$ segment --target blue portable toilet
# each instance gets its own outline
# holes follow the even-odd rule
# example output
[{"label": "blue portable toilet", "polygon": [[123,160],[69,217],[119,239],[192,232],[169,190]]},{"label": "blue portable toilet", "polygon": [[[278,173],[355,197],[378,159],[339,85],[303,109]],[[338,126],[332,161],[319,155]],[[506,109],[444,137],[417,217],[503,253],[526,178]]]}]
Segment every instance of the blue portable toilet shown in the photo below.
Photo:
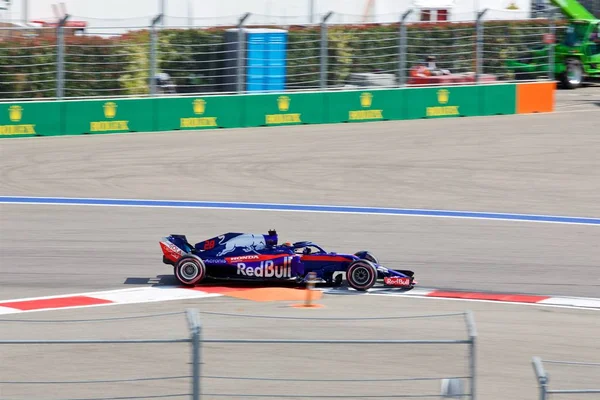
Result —
[{"label": "blue portable toilet", "polygon": [[267,40],[268,63],[267,68],[267,73],[265,78],[266,90],[269,91],[281,91],[285,90],[286,77],[287,31],[280,30],[282,31],[272,31],[266,34]]},{"label": "blue portable toilet", "polygon": [[[247,92],[269,92],[285,90],[286,79],[287,47],[287,41],[288,31],[280,29],[268,29],[251,28],[243,30],[244,52],[244,61],[242,65],[242,74],[245,78],[243,88]],[[226,45],[225,60],[225,91],[237,92],[237,61],[239,44],[238,28],[227,30],[225,34]]]}]

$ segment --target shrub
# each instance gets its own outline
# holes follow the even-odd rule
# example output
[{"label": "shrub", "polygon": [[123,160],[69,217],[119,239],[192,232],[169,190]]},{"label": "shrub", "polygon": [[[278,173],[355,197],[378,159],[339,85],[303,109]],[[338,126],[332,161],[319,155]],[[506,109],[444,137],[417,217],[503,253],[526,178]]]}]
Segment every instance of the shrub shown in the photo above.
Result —
[{"label": "shrub", "polygon": [[[149,93],[150,45],[149,31],[143,30],[109,38],[91,36],[67,37],[65,55],[66,96],[140,95]],[[233,56],[225,51],[224,36],[225,28],[205,29],[165,29],[158,32],[158,72],[168,72],[182,92],[205,92],[218,91],[223,82],[224,58]],[[398,73],[398,24],[372,25],[331,25],[328,30],[328,85],[335,86],[343,84],[349,73],[356,72],[384,71]],[[56,41],[53,36],[32,38],[10,37],[0,39],[0,96],[10,98],[54,97],[56,92]],[[475,23],[416,23],[407,26],[407,69],[429,54],[436,54],[440,67],[462,72],[475,70]],[[496,74],[502,79],[511,78],[504,66],[507,58],[518,58],[533,46],[542,44],[542,35],[548,31],[548,20],[528,20],[524,21],[494,21],[484,23],[484,72]],[[318,87],[320,78],[320,28],[294,26],[288,28],[287,88]],[[565,26],[563,20],[558,27]]]}]

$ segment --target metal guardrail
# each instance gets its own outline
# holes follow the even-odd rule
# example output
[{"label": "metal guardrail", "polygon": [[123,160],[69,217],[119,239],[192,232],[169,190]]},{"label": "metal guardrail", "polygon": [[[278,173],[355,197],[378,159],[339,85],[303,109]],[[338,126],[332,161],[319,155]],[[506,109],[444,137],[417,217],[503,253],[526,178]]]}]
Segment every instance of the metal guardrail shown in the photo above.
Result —
[{"label": "metal guardrail", "polygon": [[[566,361],[543,360],[539,357],[532,357],[532,365],[538,382],[539,390],[539,400],[548,400],[551,395],[567,395],[571,394],[584,395],[596,395],[600,394],[600,363],[595,363]],[[588,367],[598,368],[597,372],[595,372],[597,388],[562,389],[550,389],[549,384],[550,380],[549,375],[544,366],[544,364],[549,364],[554,365]],[[581,399],[582,395],[576,398]],[[600,396],[594,396],[594,398],[598,398]]]},{"label": "metal guardrail", "polygon": [[[253,318],[295,321],[333,323],[336,328],[333,335],[341,329],[337,324],[344,320],[352,321],[392,319],[396,320],[422,318],[463,317],[468,337],[464,339],[440,339],[436,340],[408,339],[236,339],[211,339],[201,338],[200,342],[204,349],[212,345],[218,345],[221,352],[237,353],[231,346],[247,345],[251,350],[263,345],[284,346],[300,346],[308,353],[319,352],[319,345],[325,345],[329,349],[350,345],[363,349],[361,353],[371,353],[364,346],[399,346],[411,345],[416,346],[449,346],[460,345],[467,346],[468,371],[467,375],[453,376],[417,376],[409,377],[385,378],[377,377],[377,371],[365,371],[364,378],[335,378],[335,371],[331,370],[326,378],[306,378],[301,375],[293,378],[278,378],[262,376],[237,376],[201,375],[201,382],[210,380],[231,381],[247,381],[268,383],[280,389],[280,393],[245,392],[240,388],[238,393],[217,391],[210,393],[203,391],[203,397],[228,398],[310,398],[314,399],[327,398],[459,398],[476,399],[476,338],[477,334],[473,317],[471,313],[432,314],[428,315],[362,318],[328,318],[290,317],[207,312],[204,314],[237,319],[242,318]],[[293,391],[288,385],[300,382],[314,385],[321,384],[349,383],[398,382],[412,382],[414,387],[416,382],[438,382],[441,386],[441,393],[412,393],[408,390],[400,394],[394,391],[372,394],[366,393],[342,394],[330,393],[324,394]],[[267,362],[271,366],[277,359],[277,355],[271,347],[264,347],[258,362]],[[306,369],[306,365],[297,365],[289,368],[289,372]],[[344,371],[343,363],[339,363],[338,371]],[[204,371],[212,367],[203,362]],[[468,390],[462,386],[464,381],[468,381]],[[328,350],[335,354],[336,350]]]},{"label": "metal guardrail", "polygon": [[[190,376],[173,375],[157,377],[144,376],[130,379],[122,377],[115,379],[104,378],[81,380],[66,379],[61,381],[11,381],[0,379],[1,385],[44,385],[109,384],[135,382],[149,382],[159,380],[190,379],[190,393],[175,393],[167,395],[145,396],[130,396],[126,398],[171,397],[186,397],[196,400],[210,397],[225,398],[333,398],[461,398],[476,399],[476,330],[471,312],[461,313],[364,318],[322,318],[251,315],[219,313],[205,313],[227,318],[253,318],[294,320],[304,325],[309,319],[316,323],[334,323],[336,328],[331,334],[338,335],[338,326],[344,319],[351,322],[365,320],[393,320],[425,318],[463,317],[468,337],[461,339],[448,340],[394,339],[284,339],[204,338],[198,310],[186,310],[189,338],[159,339],[122,339],[0,340],[0,346],[63,345],[120,345],[165,344],[186,343],[190,345]],[[466,346],[468,372],[464,374],[437,376],[404,376],[395,368],[394,374],[398,377],[389,378],[379,375],[377,370],[361,371],[361,378],[332,376],[337,371],[348,371],[343,361],[337,362],[336,371],[331,371],[325,377],[311,378],[309,374],[305,374],[303,366],[297,365],[285,370],[294,373],[294,377],[289,378],[255,374],[244,376],[238,373],[228,375],[216,373],[202,374],[202,371],[220,366],[206,360],[205,351],[217,351],[221,354],[239,354],[233,349],[239,345],[246,345],[255,350],[261,346],[270,346],[258,351],[257,362],[270,364],[277,361],[278,354],[273,352],[273,346],[298,347],[314,351],[316,345],[325,345],[327,349],[349,346],[364,349],[364,353],[371,354],[374,345],[384,346],[387,354],[392,346]],[[338,395],[329,393],[325,395],[301,393],[307,386],[341,384],[347,386],[353,383],[377,383],[379,392],[373,395],[368,394]],[[18,322],[35,324],[48,323],[79,323],[92,324],[96,322],[116,321],[172,315],[183,313],[166,313],[149,316],[109,318],[94,320],[28,320],[2,319],[2,323]],[[225,393],[228,389],[240,387],[228,383],[234,381],[245,382],[255,387],[261,382],[281,390],[281,394],[253,393]],[[442,387],[439,393],[411,393],[407,390],[400,394],[388,387],[396,382],[408,384],[407,389],[414,388],[417,383],[429,385],[437,383]],[[226,383],[214,391],[214,385],[207,385],[206,381],[216,381]],[[303,385],[301,389],[291,392],[290,385]],[[226,369],[236,371],[235,364],[228,364]],[[379,383],[387,383],[382,388]],[[463,382],[468,382],[467,388]]]},{"label": "metal guardrail", "polygon": [[[24,381],[8,380],[0,378],[0,385],[12,386],[19,385],[34,386],[57,385],[75,385],[108,384],[143,382],[191,379],[191,391],[187,393],[172,393],[165,395],[150,395],[128,396],[127,399],[168,398],[179,398],[186,397],[196,400],[200,399],[199,384],[200,344],[199,339],[200,327],[197,310],[186,310],[190,336],[186,338],[164,339],[70,339],[48,340],[26,340],[22,339],[8,340],[0,340],[0,346],[64,345],[130,345],[153,344],[159,345],[189,343],[192,367],[190,375],[165,376],[110,379],[67,380],[55,381]],[[25,320],[3,319],[0,322],[5,323],[15,322],[41,324],[56,323],[84,323],[89,324],[97,322],[124,321],[145,318],[153,318],[171,315],[181,315],[181,312],[129,317],[125,317],[79,320]],[[38,393],[35,398],[41,398]]]}]

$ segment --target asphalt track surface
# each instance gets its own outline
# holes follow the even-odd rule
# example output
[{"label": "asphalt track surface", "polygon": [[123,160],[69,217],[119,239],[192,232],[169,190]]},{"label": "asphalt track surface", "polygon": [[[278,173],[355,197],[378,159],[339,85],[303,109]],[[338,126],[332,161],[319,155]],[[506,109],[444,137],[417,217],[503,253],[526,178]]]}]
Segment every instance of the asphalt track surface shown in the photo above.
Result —
[{"label": "asphalt track surface", "polygon": [[[597,133],[600,120],[600,88],[559,93],[558,113],[551,115],[512,116],[256,129],[12,140],[1,141],[0,195],[11,195],[268,202],[370,206],[545,214],[587,217],[600,217],[600,137]],[[597,297],[600,293],[600,228],[589,226],[433,218],[210,210],[2,205],[2,239],[3,298],[9,298],[119,288],[131,277],[153,277],[170,271],[160,262],[157,241],[167,233],[186,233],[191,240],[199,240],[229,231],[263,231],[276,227],[284,240],[313,240],[332,250],[352,252],[367,248],[389,265],[414,269],[422,285],[428,287]]]},{"label": "asphalt track surface", "polygon": [[[0,140],[0,195],[132,198],[303,203],[548,214],[587,217],[600,217],[600,88],[559,93],[556,114],[321,126],[13,140]],[[145,285],[144,279],[171,274],[161,262],[157,240],[166,233],[186,233],[193,241],[227,231],[263,231],[276,227],[284,240],[311,239],[337,251],[373,250],[386,264],[414,268],[421,283],[427,287],[600,297],[600,228],[590,226],[434,218],[209,210],[4,205],[0,205],[1,239],[0,300]],[[598,312],[451,301],[379,297],[326,296],[319,317],[331,315],[368,316],[474,310],[482,346],[479,356],[481,398],[496,400],[535,398],[536,387],[529,361],[534,354],[546,358],[598,360]],[[247,376],[265,375],[265,371],[298,371],[331,371],[341,362],[351,369],[346,376],[355,377],[368,365],[381,366],[381,358],[392,359],[380,376],[406,375],[406,359],[415,374],[452,367],[464,373],[464,357],[443,349],[385,349],[356,352],[352,349],[307,356],[305,350],[294,348],[288,360],[256,361],[265,349],[238,348],[223,355],[223,346],[215,345],[206,353],[213,376],[223,372],[225,361],[241,357],[237,368],[250,371]],[[192,305],[203,310],[299,315],[279,304],[264,304],[226,298],[28,314],[25,318],[82,318],[181,310]],[[158,368],[180,372],[184,363],[168,349],[153,347],[140,350],[115,351],[83,361],[102,377],[121,365],[125,375],[152,375]],[[70,364],[71,354],[90,354],[68,346],[31,365],[22,360],[28,349],[11,348],[1,354],[0,377],[42,379],[61,374],[47,371],[59,362]],[[335,330],[340,338],[388,335],[419,337],[459,330],[422,322],[395,323],[355,323]],[[31,325],[0,323],[0,338],[115,335],[115,327],[84,324],[69,328],[69,324]],[[304,331],[276,322],[227,322],[225,318],[207,316],[207,336],[290,337]],[[186,331],[183,318],[178,324],[135,321],[119,331],[121,336],[161,336]],[[1,396],[24,399],[38,388],[1,385]],[[94,397],[93,389],[77,387],[68,396]],[[237,383],[235,393],[259,390],[247,382]],[[357,394],[357,388],[341,384],[334,393]],[[313,338],[333,334],[318,323]],[[206,391],[228,391],[217,379]],[[120,395],[136,393],[136,385],[121,387]],[[176,382],[144,388],[177,389]],[[59,388],[54,387],[47,398],[60,398]],[[142,370],[135,365],[140,359],[146,363]]]}]

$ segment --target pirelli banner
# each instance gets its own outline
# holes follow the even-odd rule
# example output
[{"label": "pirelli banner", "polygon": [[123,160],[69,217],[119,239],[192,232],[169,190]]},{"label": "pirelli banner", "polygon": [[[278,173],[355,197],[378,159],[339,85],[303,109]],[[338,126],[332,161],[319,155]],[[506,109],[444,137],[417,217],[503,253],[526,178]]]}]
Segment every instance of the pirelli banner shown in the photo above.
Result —
[{"label": "pirelli banner", "polygon": [[156,98],[157,116],[157,130],[161,131],[184,130],[195,130],[221,128],[236,128],[242,126],[243,108],[242,96],[204,96],[202,97],[166,98]]},{"label": "pirelli banner", "polygon": [[108,99],[106,100],[79,100],[65,101],[63,105],[65,118],[64,123],[65,131],[71,134],[93,134],[135,132],[150,132],[155,130],[155,99]]},{"label": "pirelli banner", "polygon": [[326,122],[325,119],[324,98],[325,94],[316,92],[318,93],[294,93],[272,94],[252,94],[243,96],[243,100],[244,116],[243,125],[247,127],[292,125],[311,124],[317,124]]},{"label": "pirelli banner", "polygon": [[327,122],[331,123],[350,122],[366,122],[390,120],[399,120],[403,118],[403,112],[404,100],[403,91],[399,90],[392,90],[374,89],[376,90],[352,91],[334,91],[326,94],[326,98]]},{"label": "pirelli banner", "polygon": [[0,137],[18,137],[47,136],[60,135],[63,131],[61,124],[62,119],[61,112],[61,104],[55,101],[43,102],[35,102],[6,103],[0,103]]}]

